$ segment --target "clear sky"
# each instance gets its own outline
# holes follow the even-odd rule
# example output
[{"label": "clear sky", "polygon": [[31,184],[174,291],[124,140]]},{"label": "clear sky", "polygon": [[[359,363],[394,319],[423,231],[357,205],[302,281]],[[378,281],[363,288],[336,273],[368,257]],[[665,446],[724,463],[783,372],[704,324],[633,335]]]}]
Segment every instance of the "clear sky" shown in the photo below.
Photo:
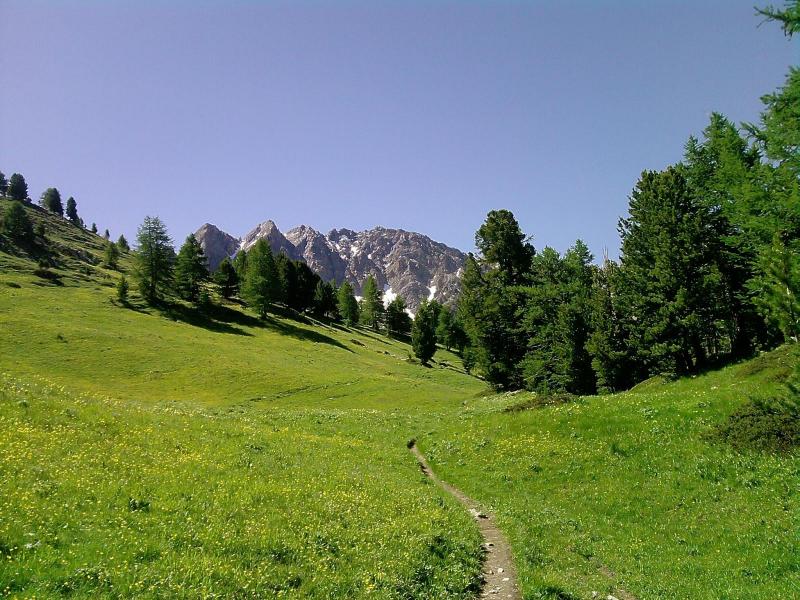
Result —
[{"label": "clear sky", "polygon": [[359,1],[82,1],[0,0],[0,171],[24,173],[34,200],[50,185],[76,198],[83,219],[131,239],[145,214],[161,216],[177,243],[207,220],[238,236],[269,217],[284,231],[302,222],[324,232],[334,227],[362,229],[380,225],[415,230],[467,251],[473,248],[473,234],[491,208],[510,208],[537,245],[563,250],[580,236],[598,257],[606,246],[614,256],[618,250],[617,220],[626,210],[628,195],[642,169],[659,169],[680,159],[687,136],[701,132],[713,110],[739,122],[757,119],[761,96],[782,84],[789,65],[798,63],[798,47],[773,24],[760,25],[752,6],[759,0],[699,0]]}]

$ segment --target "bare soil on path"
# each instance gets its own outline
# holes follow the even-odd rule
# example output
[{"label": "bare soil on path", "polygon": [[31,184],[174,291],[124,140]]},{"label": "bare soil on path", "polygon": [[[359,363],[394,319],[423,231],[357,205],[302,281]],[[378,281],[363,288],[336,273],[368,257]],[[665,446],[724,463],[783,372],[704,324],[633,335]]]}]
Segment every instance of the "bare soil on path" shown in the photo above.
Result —
[{"label": "bare soil on path", "polygon": [[496,525],[493,515],[482,510],[479,504],[454,487],[438,478],[428,464],[425,458],[413,441],[408,447],[416,458],[423,473],[432,481],[457,499],[460,503],[466,507],[475,519],[484,539],[483,547],[485,552],[482,570],[482,587],[479,599],[505,599],[522,600],[510,547],[507,541]]}]

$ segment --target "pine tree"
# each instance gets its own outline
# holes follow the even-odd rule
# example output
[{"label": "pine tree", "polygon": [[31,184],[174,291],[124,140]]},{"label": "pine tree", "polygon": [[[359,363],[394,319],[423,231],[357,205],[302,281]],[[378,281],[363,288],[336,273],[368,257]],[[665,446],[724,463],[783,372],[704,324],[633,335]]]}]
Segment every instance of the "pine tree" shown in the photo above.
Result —
[{"label": "pine tree", "polygon": [[384,319],[384,307],[381,292],[374,277],[369,275],[363,287],[362,293],[363,297],[361,308],[361,323],[379,332]]},{"label": "pine tree", "polygon": [[130,249],[128,242],[124,235],[121,234],[118,239],[117,245],[121,252],[128,253]]},{"label": "pine tree", "polygon": [[77,211],[77,204],[74,197],[70,196],[67,201],[65,213],[69,221],[76,225],[80,226],[81,222],[80,218]]},{"label": "pine tree", "polygon": [[3,231],[6,236],[18,243],[23,244],[31,243],[34,239],[33,226],[24,208],[20,202],[15,200],[8,204],[2,221]]},{"label": "pine tree", "polygon": [[28,200],[28,186],[22,174],[15,173],[10,176],[7,191],[7,195],[13,200],[24,202]]},{"label": "pine tree", "polygon": [[422,364],[427,364],[434,355],[436,350],[436,322],[434,313],[431,309],[427,301],[423,300],[418,309],[413,322],[411,334],[412,340],[412,348],[415,355]]},{"label": "pine tree", "polygon": [[407,336],[411,331],[412,325],[412,321],[406,310],[406,305],[405,301],[401,296],[397,296],[386,306],[386,325],[387,331],[390,335],[399,336]]},{"label": "pine tree", "polygon": [[128,299],[129,287],[128,281],[124,275],[122,275],[116,286],[117,298],[120,303],[126,304]]},{"label": "pine tree", "polygon": [[118,267],[119,254],[119,250],[116,245],[112,242],[107,242],[105,247],[104,254],[104,260],[103,262],[105,267],[111,269],[116,270]]},{"label": "pine tree", "polygon": [[534,252],[533,248],[527,240],[513,214],[507,210],[494,210],[489,212],[485,221],[481,226],[475,236],[476,246],[480,251],[485,264],[495,266],[507,285],[514,285],[523,283],[528,273]]},{"label": "pine tree", "polygon": [[339,288],[337,295],[337,306],[339,314],[342,319],[347,326],[352,326],[358,323],[359,315],[359,311],[358,304],[354,295],[353,288],[349,282],[344,281]]},{"label": "pine tree", "polygon": [[454,315],[449,309],[444,308],[440,312],[436,329],[436,335],[438,343],[443,346],[449,351],[454,345],[453,327],[454,323]]},{"label": "pine tree", "polygon": [[202,247],[194,235],[190,234],[186,239],[179,251],[175,263],[174,276],[176,288],[180,296],[185,300],[193,302],[197,301],[202,283],[208,280],[209,276],[206,259]]},{"label": "pine tree", "polygon": [[663,373],[678,375],[695,372],[705,364],[710,349],[717,345],[722,327],[718,313],[721,277],[712,257],[707,254],[706,234],[710,225],[705,211],[694,199],[681,168],[671,167],[662,172],[644,172],[630,198],[629,217],[620,220],[620,232],[622,240],[620,307],[632,320],[630,344],[636,358],[645,368],[649,376]]},{"label": "pine tree", "polygon": [[280,296],[280,284],[279,275],[272,251],[267,241],[262,238],[257,241],[249,251],[247,255],[247,266],[246,275],[242,285],[242,294],[245,300],[259,315],[262,320],[266,317],[272,305]]},{"label": "pine tree", "polygon": [[278,271],[280,286],[280,293],[278,301],[283,303],[290,308],[296,309],[297,283],[297,275],[295,263],[283,252],[279,252],[275,257],[276,266]]},{"label": "pine tree", "polygon": [[321,280],[319,276],[304,262],[297,262],[296,265],[297,290],[296,295],[296,304],[295,309],[299,312],[310,310],[314,307],[314,299],[318,284]]},{"label": "pine tree", "polygon": [[91,233],[96,234],[98,230],[96,224],[93,222],[90,229]]},{"label": "pine tree", "polygon": [[0,173],[0,196],[5,196],[8,189],[8,182],[6,179],[5,175],[1,172]]},{"label": "pine tree", "polygon": [[108,229],[106,229],[103,235],[104,239],[109,240],[110,240],[110,233]]},{"label": "pine tree", "polygon": [[320,317],[334,317],[338,316],[337,309],[337,292],[333,285],[329,282],[324,282],[320,279],[316,287],[314,297],[314,313]]},{"label": "pine tree", "polygon": [[[138,230],[137,236],[136,263],[136,276],[142,296],[151,303],[159,299],[161,293],[166,291],[166,285],[172,280],[174,256],[174,250],[165,225],[158,217],[147,216]],[[96,231],[96,227],[92,228]]]},{"label": "pine tree", "polygon": [[220,293],[224,298],[229,299],[238,293],[239,287],[239,278],[237,273],[230,258],[225,257],[219,265],[214,275],[214,280],[220,289]]},{"label": "pine tree", "polygon": [[49,211],[63,217],[64,212],[60,192],[55,188],[51,187],[46,189],[42,194],[40,201],[40,204]]},{"label": "pine tree", "polygon": [[762,273],[750,283],[757,295],[756,300],[761,313],[781,331],[786,341],[797,342],[800,337],[800,239],[790,246],[785,243],[780,235],[776,233],[771,246],[762,252],[760,259]]},{"label": "pine tree", "polygon": [[233,262],[233,264],[240,282],[242,282],[246,279],[247,273],[247,253],[245,250],[241,250],[236,253]]},{"label": "pine tree", "polygon": [[598,390],[602,393],[617,392],[628,388],[646,375],[629,354],[628,334],[626,327],[628,319],[619,306],[620,286],[619,266],[614,261],[606,260],[602,266],[594,272],[590,312],[591,326],[591,333],[586,346],[592,360],[592,365],[597,381]]}]

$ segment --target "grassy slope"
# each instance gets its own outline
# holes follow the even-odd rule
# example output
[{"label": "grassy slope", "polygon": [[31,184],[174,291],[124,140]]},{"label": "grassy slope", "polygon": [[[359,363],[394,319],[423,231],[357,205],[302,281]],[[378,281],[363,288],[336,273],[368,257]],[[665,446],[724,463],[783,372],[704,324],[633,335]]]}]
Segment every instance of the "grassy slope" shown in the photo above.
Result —
[{"label": "grassy slope", "polygon": [[[787,356],[771,355],[775,365],[763,361],[664,386],[653,384],[627,394],[512,414],[501,411],[526,395],[478,397],[484,386],[452,368],[425,369],[405,361],[408,346],[367,333],[277,318],[263,324],[232,305],[207,318],[185,307],[164,311],[116,306],[112,287],[117,275],[74,257],[61,259],[62,287],[32,275],[32,261],[0,252],[0,372],[7,373],[0,387],[0,555],[0,588],[32,595],[135,593],[142,596],[253,595],[446,598],[467,596],[477,567],[477,533],[462,510],[423,481],[403,442],[415,435],[439,473],[496,511],[513,544],[526,598],[582,598],[621,586],[642,598],[791,598],[798,586],[798,458],[734,452],[703,437],[748,395],[769,394]],[[100,239],[48,218],[48,237],[67,248],[87,247],[96,258],[103,251]]]},{"label": "grassy slope", "polygon": [[[445,365],[429,369],[405,361],[409,346],[367,333],[277,318],[263,324],[231,305],[206,318],[184,306],[164,311],[116,306],[112,286],[117,274],[75,258],[59,258],[60,286],[31,274],[36,265],[25,257],[0,253],[0,372],[6,372],[0,390],[0,550],[0,592],[56,596],[63,593],[160,596],[311,596],[320,598],[381,597],[463,597],[470,594],[477,574],[480,539],[467,514],[424,480],[404,444],[416,429],[415,422],[438,410],[455,411],[459,401],[483,388],[479,382]],[[103,247],[99,239],[48,217],[48,236],[53,244],[89,247],[97,258]]]},{"label": "grassy slope", "polygon": [[747,397],[763,397],[774,391],[799,357],[785,348],[753,361],[704,376],[668,384],[653,382],[629,393],[514,413],[502,412],[508,405],[526,401],[527,393],[470,400],[461,420],[440,425],[419,440],[435,469],[451,482],[493,507],[511,538],[527,598],[587,598],[594,591],[613,593],[619,586],[641,598],[796,598],[800,593],[800,463],[797,457],[735,452],[710,440],[707,434]]}]

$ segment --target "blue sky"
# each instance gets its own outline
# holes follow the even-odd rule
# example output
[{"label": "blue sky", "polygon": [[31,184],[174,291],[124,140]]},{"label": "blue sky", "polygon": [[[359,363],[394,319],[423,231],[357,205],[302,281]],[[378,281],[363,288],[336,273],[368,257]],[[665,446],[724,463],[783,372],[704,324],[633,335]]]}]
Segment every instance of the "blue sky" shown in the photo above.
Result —
[{"label": "blue sky", "polygon": [[284,230],[303,222],[324,232],[334,227],[361,229],[379,225],[415,230],[465,250],[472,250],[474,232],[492,208],[510,208],[537,245],[564,250],[580,236],[598,257],[606,246],[614,256],[618,250],[617,219],[625,212],[628,195],[642,169],[660,169],[680,159],[686,138],[701,131],[714,110],[738,122],[757,119],[761,96],[781,85],[790,64],[798,64],[798,47],[773,24],[760,25],[751,0],[639,1],[366,1],[232,2],[146,1],[135,2],[0,0],[0,171],[24,173],[34,199],[49,185],[75,197],[83,219],[131,239],[145,214],[161,216],[177,243],[207,220],[238,236],[270,217]]}]

